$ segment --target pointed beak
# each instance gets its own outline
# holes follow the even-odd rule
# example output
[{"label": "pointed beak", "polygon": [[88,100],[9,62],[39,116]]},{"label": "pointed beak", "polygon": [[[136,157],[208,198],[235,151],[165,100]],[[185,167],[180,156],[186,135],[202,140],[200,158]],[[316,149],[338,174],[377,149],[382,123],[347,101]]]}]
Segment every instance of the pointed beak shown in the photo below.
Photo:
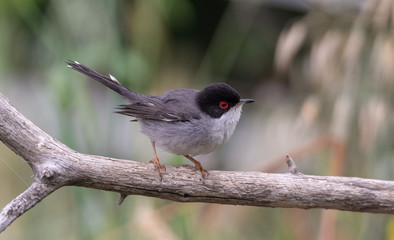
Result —
[{"label": "pointed beak", "polygon": [[255,100],[251,99],[240,99],[240,103],[242,103],[242,104],[255,102]]}]

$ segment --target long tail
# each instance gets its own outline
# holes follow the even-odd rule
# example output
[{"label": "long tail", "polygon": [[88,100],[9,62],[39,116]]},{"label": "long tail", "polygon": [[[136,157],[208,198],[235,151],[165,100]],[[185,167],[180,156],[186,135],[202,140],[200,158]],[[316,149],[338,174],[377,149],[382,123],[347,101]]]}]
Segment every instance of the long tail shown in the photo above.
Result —
[{"label": "long tail", "polygon": [[138,94],[131,91],[122,85],[120,83],[116,78],[109,74],[109,78],[91,69],[84,65],[83,65],[76,61],[70,61],[70,60],[66,62],[68,66],[72,69],[81,73],[99,82],[118,93],[123,96],[127,98],[132,102],[136,101],[141,100],[142,96],[141,94]]}]

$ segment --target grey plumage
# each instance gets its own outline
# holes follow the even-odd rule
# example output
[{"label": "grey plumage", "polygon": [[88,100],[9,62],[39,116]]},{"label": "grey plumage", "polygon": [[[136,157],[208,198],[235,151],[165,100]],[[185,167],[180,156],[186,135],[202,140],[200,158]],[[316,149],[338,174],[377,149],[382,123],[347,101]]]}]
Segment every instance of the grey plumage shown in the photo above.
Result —
[{"label": "grey plumage", "polygon": [[74,70],[78,71],[110,88],[128,99],[131,103],[119,105],[117,113],[133,117],[140,123],[142,132],[151,139],[155,155],[154,163],[161,177],[161,169],[165,169],[164,165],[160,164],[159,160],[156,154],[155,145],[173,154],[183,155],[193,162],[200,171],[204,178],[207,172],[200,163],[191,157],[212,152],[226,142],[231,136],[240,118],[243,104],[254,101],[251,99],[241,99],[238,93],[228,85],[223,83],[214,83],[201,90],[189,89],[185,88],[179,89],[172,89],[165,92],[160,96],[153,96],[136,93],[121,85],[117,79],[111,75],[107,77],[77,62],[67,61],[68,66]]}]

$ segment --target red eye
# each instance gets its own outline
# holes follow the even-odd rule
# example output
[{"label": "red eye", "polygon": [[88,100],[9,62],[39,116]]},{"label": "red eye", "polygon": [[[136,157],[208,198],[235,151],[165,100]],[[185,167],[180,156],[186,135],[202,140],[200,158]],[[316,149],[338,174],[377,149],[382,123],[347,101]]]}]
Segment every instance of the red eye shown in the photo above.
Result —
[{"label": "red eye", "polygon": [[219,107],[222,109],[226,109],[230,106],[229,105],[227,102],[223,101],[219,103]]}]

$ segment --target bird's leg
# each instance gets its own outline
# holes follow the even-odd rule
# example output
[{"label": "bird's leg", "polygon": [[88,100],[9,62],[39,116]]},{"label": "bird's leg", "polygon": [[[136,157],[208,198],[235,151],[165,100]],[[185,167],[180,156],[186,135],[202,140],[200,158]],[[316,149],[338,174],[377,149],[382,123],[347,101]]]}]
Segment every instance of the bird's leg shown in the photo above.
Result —
[{"label": "bird's leg", "polygon": [[189,155],[184,155],[184,157],[185,157],[194,163],[196,168],[199,170],[200,170],[201,174],[203,179],[206,179],[204,178],[208,175],[208,171],[202,167],[201,163]]},{"label": "bird's leg", "polygon": [[161,180],[162,178],[162,170],[161,172],[162,168],[165,172],[166,171],[166,167],[162,164],[161,164],[157,155],[155,144],[155,142],[153,141],[151,141],[153,149],[154,155],[154,159],[150,161],[150,162],[154,164],[155,168],[158,170]]}]

